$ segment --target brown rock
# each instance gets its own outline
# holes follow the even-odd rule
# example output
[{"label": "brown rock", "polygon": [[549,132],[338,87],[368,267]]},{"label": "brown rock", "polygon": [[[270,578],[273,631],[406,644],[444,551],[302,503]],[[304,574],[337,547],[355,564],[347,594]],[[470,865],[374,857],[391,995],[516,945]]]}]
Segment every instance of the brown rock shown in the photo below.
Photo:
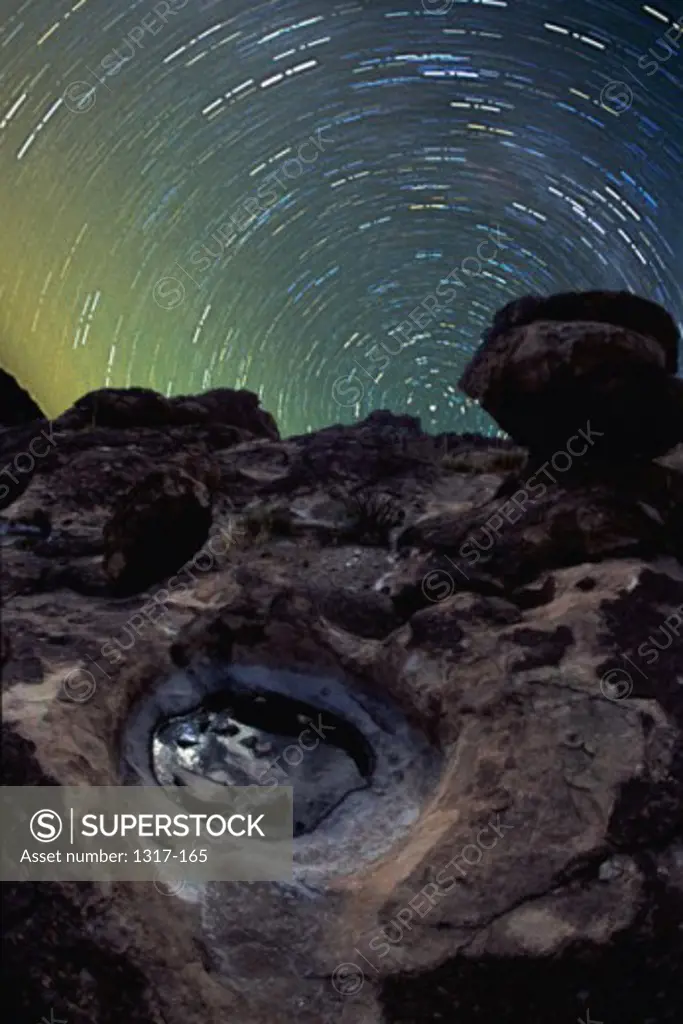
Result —
[{"label": "brown rock", "polygon": [[[683,382],[669,376],[665,351],[656,339],[619,327],[596,323],[539,321],[496,335],[478,351],[459,383],[463,390],[478,401],[517,442],[540,456],[565,451],[568,443],[581,430],[603,434],[581,458],[604,460],[650,458],[661,455],[683,440]],[[584,448],[585,440],[581,435],[571,442],[574,452]]]},{"label": "brown rock", "polygon": [[486,336],[487,345],[492,343],[496,337],[514,328],[522,327],[538,321],[601,323],[623,328],[655,339],[660,344],[665,356],[665,367],[668,373],[676,373],[678,362],[679,332],[674,320],[667,311],[654,302],[625,291],[588,291],[560,293],[546,297],[538,296],[526,296],[509,303],[496,313],[492,326]]},{"label": "brown rock", "polygon": [[445,511],[416,519],[397,539],[398,551],[426,553],[407,562],[392,579],[389,590],[399,607],[412,612],[464,589],[493,594],[504,592],[521,607],[546,604],[545,589],[553,585],[542,577],[545,571],[617,557],[670,555],[683,560],[683,535],[680,529],[680,503],[683,498],[683,475],[652,464],[622,475],[598,471],[578,480],[566,481],[532,471],[507,483],[502,493],[472,509]]},{"label": "brown rock", "polygon": [[154,583],[158,583],[181,568],[206,542],[212,521],[211,502],[207,487],[180,470],[163,470],[149,475],[120,499],[104,529],[104,568],[114,592],[118,594],[131,594],[144,590]]},{"label": "brown rock", "polygon": [[[5,1005],[14,1024],[64,1019],[70,1024],[181,1024],[437,1024],[454,1019],[472,1024],[545,1024],[556,1015],[624,1024],[679,1024],[683,1014],[680,974],[683,909],[683,573],[680,545],[682,448],[658,464],[566,473],[549,465],[555,484],[539,474],[543,460],[513,470],[467,454],[495,447],[486,439],[457,440],[458,463],[447,467],[417,423],[386,415],[301,438],[226,443],[215,457],[205,423],[180,427],[65,427],[10,511],[13,523],[28,522],[37,508],[50,514],[50,537],[3,533],[3,630],[10,640],[2,667],[5,784],[116,785],[140,780],[121,769],[132,748],[152,784],[151,735],[170,716],[189,713],[207,689],[224,702],[228,681],[240,667],[292,687],[297,701],[319,707],[333,683],[367,710],[360,734],[375,752],[383,728],[395,764],[337,807],[296,850],[293,885],[212,883],[192,903],[142,882],[4,886]],[[246,545],[232,527],[245,511],[277,499],[297,511],[322,509],[360,485],[389,491],[404,505],[407,527],[399,549],[348,545],[338,533],[302,529],[290,537],[273,531]],[[214,526],[225,533],[225,556],[180,579],[159,620],[142,625],[149,596],[131,591],[158,573],[176,572],[165,557],[188,532],[199,546],[211,520],[207,481],[214,492]],[[123,551],[130,595],[120,601],[104,590],[79,593],[75,579],[103,572],[94,546],[108,521],[109,557]],[[348,703],[340,702],[344,741],[359,756]],[[535,502],[518,520],[508,504],[525,487]],[[389,603],[395,587],[410,583],[422,602]],[[405,740],[408,721],[430,757]],[[290,753],[316,754],[293,735]],[[533,474],[546,485],[543,496],[526,485]]]}]

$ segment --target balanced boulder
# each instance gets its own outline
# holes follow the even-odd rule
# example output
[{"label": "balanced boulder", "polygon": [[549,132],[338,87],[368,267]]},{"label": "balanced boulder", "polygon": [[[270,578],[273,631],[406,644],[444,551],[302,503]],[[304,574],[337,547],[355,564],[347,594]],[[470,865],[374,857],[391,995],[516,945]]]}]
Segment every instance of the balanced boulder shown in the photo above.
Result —
[{"label": "balanced boulder", "polygon": [[526,296],[508,303],[495,314],[493,325],[486,336],[489,340],[516,327],[521,327],[540,321],[604,323],[629,329],[656,339],[660,344],[665,354],[665,367],[669,373],[675,373],[677,368],[679,335],[677,326],[671,315],[657,304],[627,291],[593,291],[560,293],[546,297],[540,296]]},{"label": "balanced boulder", "polygon": [[[627,317],[617,315],[618,306],[607,301],[611,293],[606,293],[603,307],[596,297],[604,293],[587,293],[585,307],[584,315],[601,315],[602,321],[568,316],[564,322],[544,312],[543,303],[534,298],[523,299],[501,311],[460,381],[460,387],[480,404],[517,443],[529,449],[533,455],[547,455],[564,447],[577,430],[588,427],[601,435],[599,443],[591,447],[587,458],[600,460],[649,459],[662,455],[683,440],[683,382],[672,374],[679,336],[672,321],[673,335],[664,330],[669,315],[654,316],[651,331],[641,315],[636,329],[623,324]],[[607,315],[622,323],[607,322]]]}]

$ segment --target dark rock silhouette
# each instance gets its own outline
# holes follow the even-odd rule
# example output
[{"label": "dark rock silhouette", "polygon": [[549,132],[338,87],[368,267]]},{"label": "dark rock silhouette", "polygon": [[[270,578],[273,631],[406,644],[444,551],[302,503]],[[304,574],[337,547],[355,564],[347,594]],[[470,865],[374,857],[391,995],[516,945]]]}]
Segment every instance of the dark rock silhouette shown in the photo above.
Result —
[{"label": "dark rock silhouette", "polygon": [[44,418],[43,413],[27,391],[19,385],[15,378],[4,370],[0,369],[0,427],[14,427]]},{"label": "dark rock silhouette", "polygon": [[215,389],[196,396],[177,396],[168,398],[150,389],[132,388],[128,389],[103,389],[89,393],[79,400],[55,421],[59,430],[74,430],[87,427],[104,427],[120,429],[157,428],[208,425],[222,425],[232,427],[249,435],[273,439],[280,438],[273,416],[260,408],[258,396],[249,391],[224,388]]},{"label": "dark rock silhouette", "polygon": [[674,377],[679,333],[665,310],[631,296],[608,293],[590,293],[586,296],[567,295],[544,301],[529,297],[504,307],[461,379],[460,386],[471,397],[477,399],[515,441],[540,457],[563,448],[579,428],[589,424],[604,436],[587,457],[592,461],[649,459],[661,455],[683,441],[683,381]]},{"label": "dark rock silhouette", "polygon": [[660,344],[665,354],[665,368],[668,373],[675,373],[678,365],[679,351],[679,333],[675,322],[669,313],[656,303],[628,292],[620,291],[588,291],[560,293],[545,297],[539,296],[525,296],[509,303],[496,313],[491,327],[485,335],[487,346],[498,336],[514,328],[523,327],[539,321],[602,323],[624,328],[656,339]]}]

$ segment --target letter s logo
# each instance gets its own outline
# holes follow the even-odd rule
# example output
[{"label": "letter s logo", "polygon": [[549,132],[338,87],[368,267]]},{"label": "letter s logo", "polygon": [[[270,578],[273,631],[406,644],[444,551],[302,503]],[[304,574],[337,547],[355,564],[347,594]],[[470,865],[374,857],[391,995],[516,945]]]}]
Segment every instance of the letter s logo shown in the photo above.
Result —
[{"label": "letter s logo", "polygon": [[31,834],[38,842],[52,842],[59,837],[62,831],[63,824],[59,815],[56,811],[49,809],[44,809],[34,813],[31,818],[29,826]]},{"label": "letter s logo", "polygon": [[360,380],[356,378],[354,369],[349,375],[340,377],[335,380],[332,390],[334,399],[340,406],[349,408],[358,404],[362,399],[364,395],[364,388]]}]

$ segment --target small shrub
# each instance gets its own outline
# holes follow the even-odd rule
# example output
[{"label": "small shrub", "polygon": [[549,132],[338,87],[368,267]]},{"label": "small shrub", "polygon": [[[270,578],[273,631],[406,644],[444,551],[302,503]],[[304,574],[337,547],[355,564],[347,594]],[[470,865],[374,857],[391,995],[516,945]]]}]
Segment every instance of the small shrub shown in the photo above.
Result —
[{"label": "small shrub", "polygon": [[363,545],[378,545],[383,546],[389,543],[391,530],[403,524],[405,513],[397,498],[392,494],[360,490],[345,497],[344,502],[351,522],[345,537],[346,540]]}]

